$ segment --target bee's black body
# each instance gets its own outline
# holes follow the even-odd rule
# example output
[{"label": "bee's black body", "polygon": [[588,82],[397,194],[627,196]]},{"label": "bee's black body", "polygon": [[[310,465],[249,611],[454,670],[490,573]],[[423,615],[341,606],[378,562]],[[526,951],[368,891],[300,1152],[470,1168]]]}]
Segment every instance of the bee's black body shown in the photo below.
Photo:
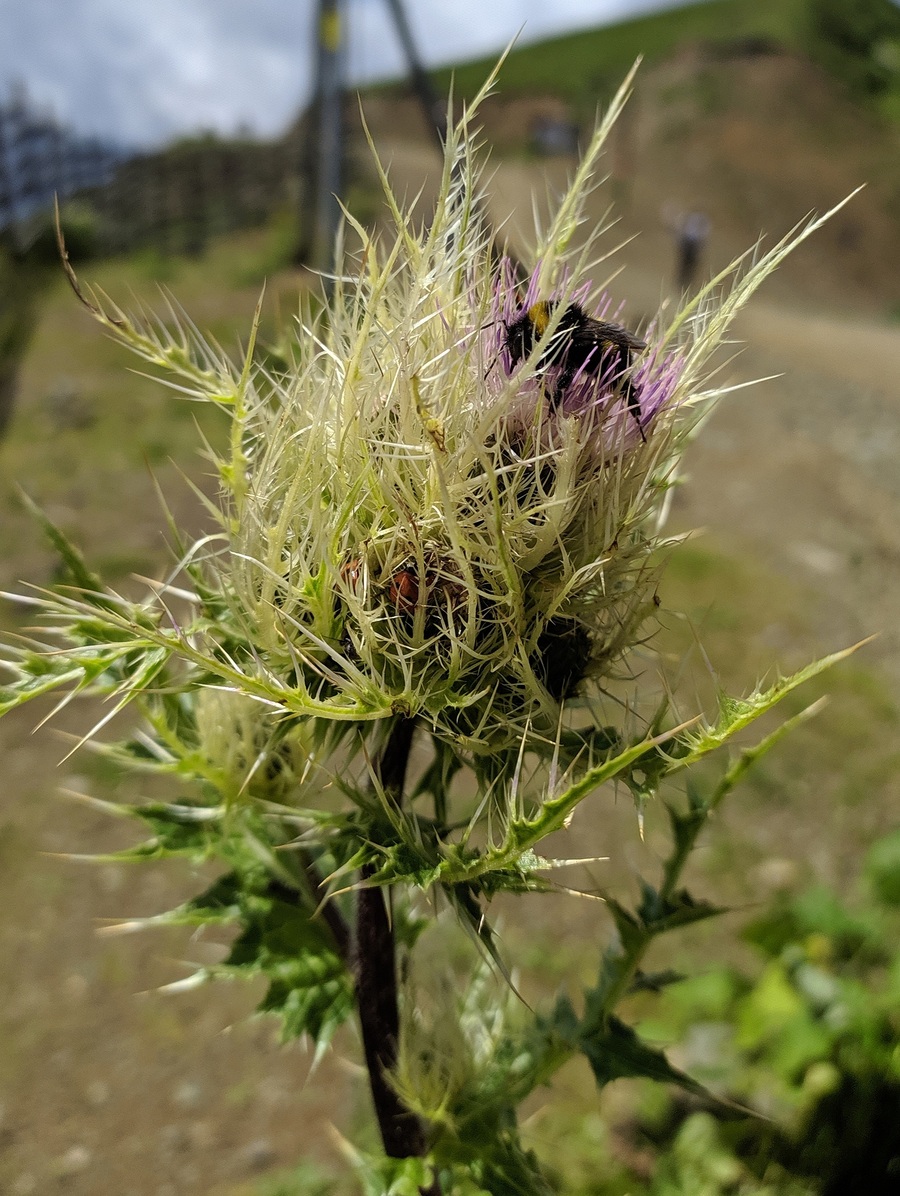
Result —
[{"label": "bee's black body", "polygon": [[[560,402],[565,392],[579,373],[597,375],[608,370],[614,383],[619,386],[643,436],[640,409],[628,374],[632,360],[632,353],[644,349],[647,344],[622,326],[588,316],[578,303],[570,303],[559,318],[551,340],[538,359],[537,366],[541,371],[553,366],[558,371],[550,398],[554,406]],[[506,326],[506,347],[514,365],[528,357],[549,326],[555,311],[554,302],[540,301]]]}]

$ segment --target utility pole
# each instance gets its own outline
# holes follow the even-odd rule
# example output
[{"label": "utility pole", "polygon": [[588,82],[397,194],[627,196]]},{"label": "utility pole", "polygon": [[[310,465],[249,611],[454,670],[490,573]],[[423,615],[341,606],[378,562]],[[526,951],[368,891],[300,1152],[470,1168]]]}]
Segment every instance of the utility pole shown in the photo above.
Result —
[{"label": "utility pole", "polygon": [[439,98],[418,54],[402,0],[386,0],[391,13],[406,59],[412,83],[430,128],[435,137],[440,155],[443,156],[447,127],[445,106]]},{"label": "utility pole", "polygon": [[317,78],[316,83],[318,142],[315,167],[314,214],[312,242],[312,262],[318,269],[327,270],[333,266],[334,245],[341,214],[339,202],[342,187],[343,145],[343,125],[342,102],[345,66],[345,29],[342,0],[319,0],[317,39]]},{"label": "utility pole", "polygon": [[[346,70],[346,47],[345,0],[318,0],[315,85],[301,158],[302,211],[301,238],[295,259],[300,263],[308,262],[324,272],[332,268],[335,239],[341,216],[339,197],[342,189],[344,137],[342,102]],[[446,108],[435,89],[418,53],[403,0],[385,0],[403,51],[413,88],[442,159],[447,130]]]}]

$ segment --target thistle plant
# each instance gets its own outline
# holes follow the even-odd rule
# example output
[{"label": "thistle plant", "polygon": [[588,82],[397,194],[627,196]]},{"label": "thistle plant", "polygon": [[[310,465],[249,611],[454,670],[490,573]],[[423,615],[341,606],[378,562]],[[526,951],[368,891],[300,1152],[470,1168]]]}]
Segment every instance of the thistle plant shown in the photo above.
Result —
[{"label": "thistle plant", "polygon": [[[585,228],[584,209],[604,141],[630,87],[630,75],[599,125],[567,192],[536,239],[528,270],[498,254],[484,218],[473,119],[493,77],[449,133],[435,216],[424,230],[396,199],[379,165],[393,231],[380,239],[346,216],[330,297],[320,314],[302,311],[284,371],[256,363],[256,323],[240,366],[172,311],[173,323],[132,316],[80,284],[65,260],[76,293],[111,334],[151,365],[169,372],[180,395],[221,408],[230,430],[225,451],[205,446],[218,480],[219,502],[205,500],[215,529],[190,543],[173,527],[176,564],[136,602],[107,588],[62,534],[39,515],[63,558],[68,584],[16,598],[33,606],[40,627],[7,646],[0,712],[51,692],[103,699],[108,710],[82,744],[132,772],[158,774],[170,780],[171,800],[103,807],[151,826],[152,837],[124,855],[220,862],[218,879],[192,900],[150,923],[231,923],[238,931],[226,960],[170,987],[241,973],[268,978],[262,1009],[281,1017],[285,1038],[306,1037],[321,1054],[344,1021],[356,1021],[384,1153],[354,1156],[367,1192],[548,1193],[542,1163],[521,1145],[515,1119],[521,1102],[577,1053],[585,1055],[600,1086],[620,1076],[646,1076],[701,1091],[616,1013],[624,997],[645,982],[644,959],[655,937],[718,912],[682,888],[681,873],[702,827],[750,765],[812,708],[724,763],[717,781],[683,785],[688,772],[838,655],[685,724],[664,704],[609,699],[653,634],[661,569],[676,545],[664,532],[667,505],[685,447],[722,391],[711,382],[712,360],[736,312],[779,261],[822,222],[812,218],[767,252],[740,258],[679,310],[645,328],[629,361],[598,336],[574,368],[567,354],[573,310],[609,323],[619,316],[598,229]],[[640,818],[664,787],[673,846],[657,883],[644,882],[636,909],[606,899],[615,929],[592,988],[534,1012],[520,1000],[491,916],[496,895],[550,892],[556,860],[540,854],[546,836],[568,827],[578,806],[613,781],[633,796]],[[421,942],[454,920],[471,936],[468,976],[429,978],[415,962]],[[509,332],[539,305],[543,318],[524,347]],[[134,711],[120,742],[99,732],[129,704]]]}]

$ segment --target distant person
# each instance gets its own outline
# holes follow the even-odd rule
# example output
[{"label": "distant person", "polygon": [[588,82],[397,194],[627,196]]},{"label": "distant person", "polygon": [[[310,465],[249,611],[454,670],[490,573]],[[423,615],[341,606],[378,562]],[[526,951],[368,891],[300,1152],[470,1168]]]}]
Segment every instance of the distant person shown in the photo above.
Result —
[{"label": "distant person", "polygon": [[703,212],[690,212],[681,215],[673,230],[676,236],[677,256],[676,284],[680,292],[684,293],[691,289],[697,276],[699,266],[710,228],[710,221]]}]

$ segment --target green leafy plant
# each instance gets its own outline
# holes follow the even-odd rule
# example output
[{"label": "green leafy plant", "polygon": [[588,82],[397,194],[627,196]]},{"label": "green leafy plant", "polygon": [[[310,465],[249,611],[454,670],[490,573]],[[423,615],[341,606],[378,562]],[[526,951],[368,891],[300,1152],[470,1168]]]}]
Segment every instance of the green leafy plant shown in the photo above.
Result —
[{"label": "green leafy plant", "polygon": [[875,843],[866,866],[869,893],[852,908],[824,885],[780,896],[745,928],[742,936],[762,954],[763,970],[754,978],[737,968],[716,968],[671,987],[642,1031],[658,1041],[679,1042],[703,1078],[736,1100],[766,1112],[767,1118],[725,1122],[692,1109],[688,1102],[670,1101],[646,1120],[643,1132],[659,1153],[658,1182],[647,1190],[654,1192],[692,1190],[676,1186],[699,1158],[721,1177],[711,1191],[810,1192],[830,1196],[853,1190],[887,1194],[895,1189],[900,1168],[900,1144],[895,1113],[900,1097],[900,959],[894,887],[900,873],[896,832]]},{"label": "green leafy plant", "polygon": [[[219,876],[201,895],[145,923],[230,924],[238,933],[224,962],[171,985],[175,989],[237,974],[266,978],[262,1010],[280,1016],[285,1038],[307,1037],[322,1053],[345,1021],[357,1019],[383,1153],[350,1152],[366,1192],[537,1195],[551,1190],[544,1166],[519,1140],[518,1108],[571,1058],[585,1057],[600,1088],[620,1077],[649,1077],[716,1101],[621,1017],[624,996],[667,981],[643,970],[655,940],[719,912],[684,888],[682,870],[707,822],[756,760],[817,709],[815,705],[726,759],[715,779],[694,780],[695,766],[726,747],[800,685],[843,657],[841,652],[741,699],[721,694],[714,715],[682,721],[664,704],[613,697],[651,631],[666,554],[676,549],[662,528],[681,455],[720,390],[710,383],[711,360],[737,311],[789,250],[822,223],[812,218],[771,249],[736,261],[666,322],[660,317],[641,339],[608,320],[609,288],[595,283],[602,227],[575,241],[599,152],[629,89],[629,77],[601,123],[527,270],[498,256],[481,213],[472,119],[492,80],[449,135],[435,218],[421,231],[382,178],[395,235],[386,245],[348,216],[339,270],[324,310],[304,313],[283,372],[254,366],[255,331],[239,368],[190,326],[133,317],[69,277],[77,294],[107,330],[152,366],[168,371],[181,395],[220,408],[231,426],[225,452],[206,446],[220,485],[220,503],[204,499],[216,530],[189,543],[172,527],[178,558],[172,573],[136,602],[107,588],[55,526],[38,514],[64,562],[65,584],[27,596],[43,629],[8,645],[0,712],[53,692],[103,700],[109,708],[82,743],[126,771],[163,778],[170,800],[104,807],[149,829],[149,838],[116,858],[140,860],[171,856],[219,864]],[[635,909],[606,898],[616,932],[588,989],[535,1012],[519,999],[491,917],[497,896],[554,891],[553,873],[572,861],[542,855],[548,835],[567,830],[578,807],[611,782],[632,794],[639,815],[664,792],[672,842],[659,879],[643,881]],[[456,921],[472,944],[451,978],[417,969],[419,944]],[[129,705],[134,728],[119,742],[100,741],[99,731]]]},{"label": "green leafy plant", "polygon": [[863,97],[878,96],[896,86],[900,67],[898,52],[900,45],[900,14],[891,0],[857,0],[852,5],[839,0],[809,0],[808,20],[813,54],[854,92]]}]

